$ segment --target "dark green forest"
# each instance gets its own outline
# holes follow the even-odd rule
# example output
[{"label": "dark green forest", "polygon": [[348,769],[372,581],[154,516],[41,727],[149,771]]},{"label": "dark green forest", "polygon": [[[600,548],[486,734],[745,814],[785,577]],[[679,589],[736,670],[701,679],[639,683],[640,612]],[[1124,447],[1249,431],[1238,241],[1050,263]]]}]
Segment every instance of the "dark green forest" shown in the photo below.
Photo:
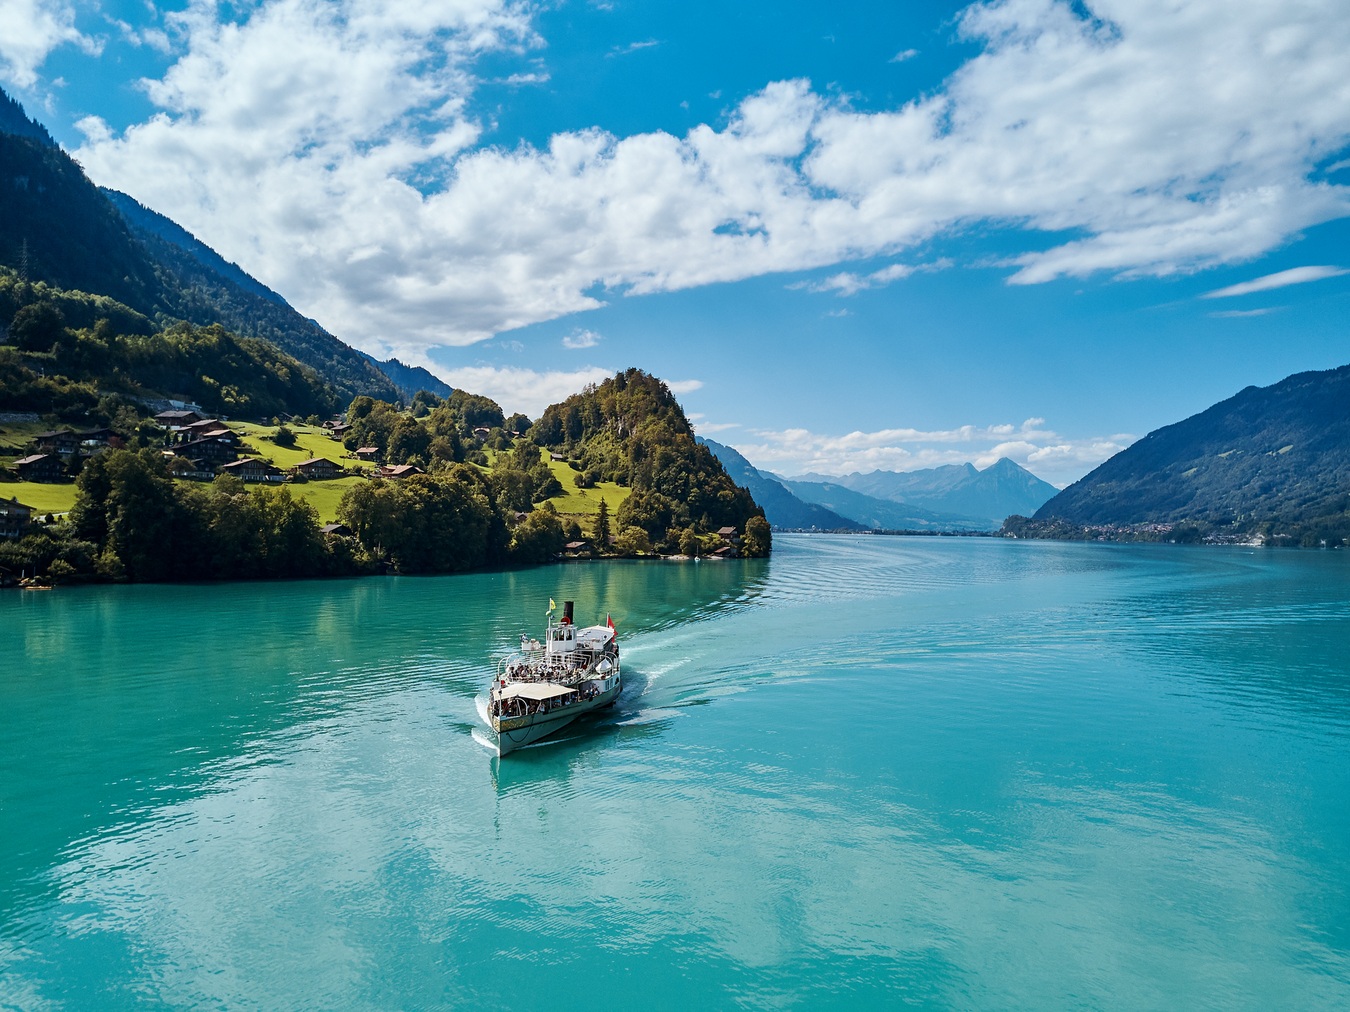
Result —
[{"label": "dark green forest", "polygon": [[217,324],[204,327],[180,322],[160,331],[145,316],[111,299],[24,281],[0,268],[0,336],[8,337],[9,345],[0,344],[0,383],[4,409],[51,414],[75,421],[85,419],[106,424],[113,420],[99,407],[111,394],[128,402],[163,396],[196,401],[209,411],[231,416],[270,417],[281,413],[329,415],[340,406],[336,395],[312,368],[306,367],[265,340],[236,336]]},{"label": "dark green forest", "polygon": [[393,481],[373,480],[348,490],[339,507],[339,516],[351,534],[325,536],[313,506],[292,497],[289,488],[250,488],[234,477],[223,476],[206,485],[175,481],[157,449],[114,449],[89,459],[77,480],[77,503],[65,522],[36,527],[21,540],[0,542],[0,565],[14,573],[39,573],[57,581],[80,580],[151,582],[324,577],[395,571],[403,573],[450,573],[496,565],[537,564],[552,560],[563,547],[563,529],[556,514],[544,507],[513,527],[511,511],[497,497],[492,481],[478,469],[461,463],[439,472]]}]

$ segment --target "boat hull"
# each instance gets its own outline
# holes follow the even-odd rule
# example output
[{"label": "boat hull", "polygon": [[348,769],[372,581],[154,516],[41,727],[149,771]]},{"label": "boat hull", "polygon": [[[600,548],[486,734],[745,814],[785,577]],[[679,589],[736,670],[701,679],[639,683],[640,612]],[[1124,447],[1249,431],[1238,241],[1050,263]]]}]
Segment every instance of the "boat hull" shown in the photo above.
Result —
[{"label": "boat hull", "polygon": [[491,724],[497,740],[497,756],[503,756],[514,750],[537,741],[560,730],[581,716],[607,706],[614,702],[621,690],[621,678],[615,678],[613,686],[589,700],[577,702],[550,712],[517,717],[491,718]]}]

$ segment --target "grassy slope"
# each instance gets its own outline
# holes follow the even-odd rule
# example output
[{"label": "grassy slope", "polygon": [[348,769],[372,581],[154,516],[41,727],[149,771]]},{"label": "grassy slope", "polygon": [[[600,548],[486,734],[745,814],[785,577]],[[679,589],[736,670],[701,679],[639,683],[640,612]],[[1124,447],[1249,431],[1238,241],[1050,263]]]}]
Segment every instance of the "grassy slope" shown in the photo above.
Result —
[{"label": "grassy slope", "polygon": [[630,495],[631,489],[612,482],[601,482],[591,489],[578,489],[573,481],[577,473],[567,463],[548,460],[550,468],[564,490],[564,494],[548,500],[561,515],[577,517],[590,517],[598,513],[600,500],[605,499],[611,518],[615,513],[619,505]]},{"label": "grassy slope", "polygon": [[[245,454],[270,459],[278,468],[287,469],[302,461],[315,457],[327,458],[348,469],[368,469],[374,466],[346,458],[342,444],[329,438],[322,428],[299,425],[289,426],[298,438],[294,448],[279,447],[268,438],[275,431],[275,427],[232,421],[230,427],[240,433],[255,453]],[[578,489],[574,483],[575,471],[565,463],[549,461],[550,468],[564,488],[564,494],[549,500],[563,517],[588,518],[598,513],[600,499],[605,498],[611,517],[630,493],[630,489],[610,482],[603,482],[590,489]],[[13,498],[42,512],[66,512],[74,505],[76,489],[74,483],[0,482],[0,497]],[[323,523],[335,521],[339,501],[346,490],[361,483],[364,478],[354,476],[330,481],[314,481],[286,486],[294,497],[310,502],[317,510]],[[19,450],[30,441],[33,434],[47,428],[40,424],[24,425],[6,424],[0,438],[0,449],[7,438],[15,440]]]},{"label": "grassy slope", "polygon": [[74,505],[76,494],[76,484],[72,481],[61,483],[10,482],[0,482],[0,498],[16,499],[24,505],[32,507],[41,513],[67,513]]}]

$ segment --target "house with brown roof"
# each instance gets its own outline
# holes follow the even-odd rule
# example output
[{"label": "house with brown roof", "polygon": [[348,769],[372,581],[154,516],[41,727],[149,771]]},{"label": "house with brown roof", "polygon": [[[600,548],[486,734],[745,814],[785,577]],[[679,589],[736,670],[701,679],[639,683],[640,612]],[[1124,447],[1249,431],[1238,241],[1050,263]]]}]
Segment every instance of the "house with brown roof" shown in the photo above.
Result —
[{"label": "house with brown roof", "polygon": [[243,458],[220,466],[219,471],[223,474],[232,474],[247,482],[258,482],[277,483],[285,480],[286,475],[269,462],[254,458]]},{"label": "house with brown roof", "polygon": [[294,465],[290,470],[293,474],[301,475],[310,480],[324,480],[336,478],[342,473],[342,469],[335,463],[325,458],[313,458]]},{"label": "house with brown roof", "polygon": [[15,461],[13,465],[21,480],[43,482],[60,480],[64,473],[64,466],[59,457],[53,454],[41,453],[30,455]]},{"label": "house with brown roof", "polygon": [[191,410],[170,410],[157,413],[154,417],[155,422],[165,428],[186,426],[203,420],[201,415]]},{"label": "house with brown roof", "polygon": [[365,447],[361,447],[353,451],[353,456],[360,460],[368,462],[377,462],[379,458],[379,451],[377,447],[369,446]]},{"label": "house with brown roof", "polygon": [[20,538],[26,533],[30,524],[34,508],[25,505],[13,498],[8,499],[0,498],[0,538]]},{"label": "house with brown roof", "polygon": [[235,460],[238,455],[237,440],[223,437],[207,437],[178,444],[170,448],[170,452],[177,456],[195,460],[202,460],[212,465],[218,465]]},{"label": "house with brown roof", "polygon": [[390,479],[400,479],[426,473],[423,469],[415,465],[403,464],[405,465],[383,466],[378,467],[375,472],[375,477]]},{"label": "house with brown roof", "polygon": [[80,437],[73,431],[69,429],[63,429],[39,433],[33,439],[33,448],[37,454],[59,454],[63,456],[68,456],[76,452],[79,447]]}]

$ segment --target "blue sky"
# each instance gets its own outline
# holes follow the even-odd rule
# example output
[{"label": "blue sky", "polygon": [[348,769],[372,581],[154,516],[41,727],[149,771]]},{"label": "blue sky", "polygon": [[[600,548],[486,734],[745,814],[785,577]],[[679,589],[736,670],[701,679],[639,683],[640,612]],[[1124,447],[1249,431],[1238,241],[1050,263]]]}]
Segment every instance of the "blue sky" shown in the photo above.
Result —
[{"label": "blue sky", "polygon": [[615,370],[635,364],[668,380],[701,431],[779,473],[913,468],[1007,455],[1061,486],[1136,438],[1253,384],[1350,362],[1350,81],[1344,71],[1350,28],[1342,3],[1003,0],[989,3],[714,3],[328,0],[153,4],[142,0],[0,0],[0,80],[101,183],[121,189],[181,223],[354,346],[429,366],[450,381],[529,412]]}]

